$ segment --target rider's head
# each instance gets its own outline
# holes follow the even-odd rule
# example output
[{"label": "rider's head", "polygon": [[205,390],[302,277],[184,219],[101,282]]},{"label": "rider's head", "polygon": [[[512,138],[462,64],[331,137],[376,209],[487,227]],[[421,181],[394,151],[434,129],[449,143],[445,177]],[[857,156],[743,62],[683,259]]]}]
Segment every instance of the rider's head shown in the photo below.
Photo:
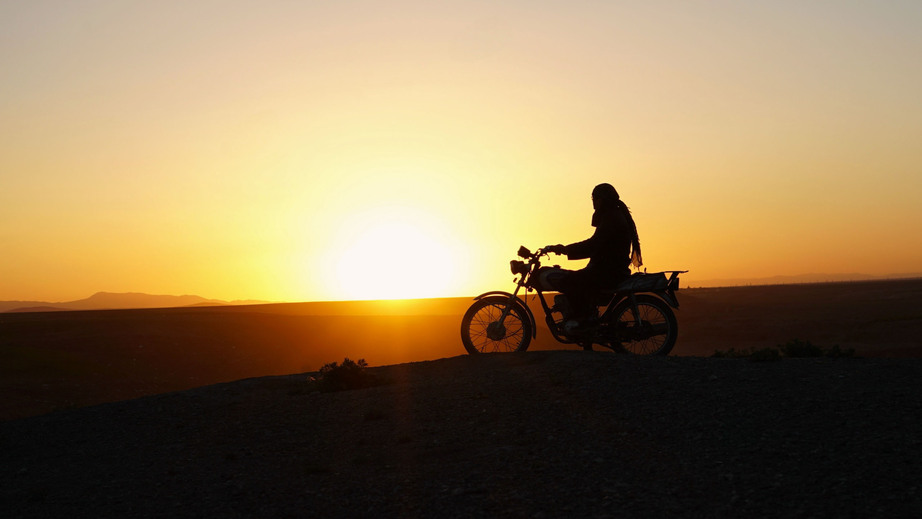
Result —
[{"label": "rider's head", "polygon": [[592,197],[594,209],[600,209],[614,206],[620,198],[620,197],[615,188],[611,184],[603,183],[595,187],[592,192]]}]

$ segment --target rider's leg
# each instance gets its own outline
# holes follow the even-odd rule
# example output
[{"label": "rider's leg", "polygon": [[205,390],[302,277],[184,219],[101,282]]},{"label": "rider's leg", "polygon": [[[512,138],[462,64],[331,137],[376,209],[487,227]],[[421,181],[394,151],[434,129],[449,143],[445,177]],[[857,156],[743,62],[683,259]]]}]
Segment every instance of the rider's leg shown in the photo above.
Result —
[{"label": "rider's leg", "polygon": [[584,321],[598,316],[594,302],[594,294],[598,284],[591,273],[584,270],[570,271],[561,276],[557,283],[558,289],[568,297],[572,311],[570,318],[580,321]]}]

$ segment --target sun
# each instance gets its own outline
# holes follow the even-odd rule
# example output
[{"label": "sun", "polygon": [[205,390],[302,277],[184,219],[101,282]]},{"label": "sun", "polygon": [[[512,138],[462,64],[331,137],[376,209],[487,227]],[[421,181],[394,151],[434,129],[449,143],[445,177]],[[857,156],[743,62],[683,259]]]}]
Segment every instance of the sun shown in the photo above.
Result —
[{"label": "sun", "polygon": [[331,249],[329,259],[332,263],[327,282],[337,299],[350,300],[389,299],[406,299],[450,296],[456,287],[460,246],[446,227],[430,214],[402,207],[385,207],[355,215],[340,227],[338,242]]}]

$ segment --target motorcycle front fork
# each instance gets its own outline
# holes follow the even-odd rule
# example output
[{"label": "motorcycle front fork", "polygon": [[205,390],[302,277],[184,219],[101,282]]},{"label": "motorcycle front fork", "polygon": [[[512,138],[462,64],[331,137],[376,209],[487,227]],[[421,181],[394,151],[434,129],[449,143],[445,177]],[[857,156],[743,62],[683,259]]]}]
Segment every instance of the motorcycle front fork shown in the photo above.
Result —
[{"label": "motorcycle front fork", "polygon": [[496,322],[500,325],[503,325],[506,318],[511,312],[516,303],[517,299],[517,295],[522,286],[521,284],[517,284],[516,287],[504,308],[499,318]]}]

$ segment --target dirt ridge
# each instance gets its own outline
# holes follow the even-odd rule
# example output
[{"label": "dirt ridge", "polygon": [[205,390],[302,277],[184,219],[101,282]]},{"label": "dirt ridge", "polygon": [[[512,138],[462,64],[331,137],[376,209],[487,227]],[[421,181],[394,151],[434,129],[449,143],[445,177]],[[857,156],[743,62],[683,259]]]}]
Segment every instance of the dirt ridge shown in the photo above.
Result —
[{"label": "dirt ridge", "polygon": [[684,357],[647,358],[578,351],[545,351],[446,359],[370,368],[391,383],[368,389],[323,394],[307,391],[306,374],[256,378],[0,423],[0,516],[189,517],[317,516],[332,517],[738,517],[743,514],[765,517],[911,517],[922,513],[922,426],[919,419],[922,359],[786,359],[776,362]]}]

